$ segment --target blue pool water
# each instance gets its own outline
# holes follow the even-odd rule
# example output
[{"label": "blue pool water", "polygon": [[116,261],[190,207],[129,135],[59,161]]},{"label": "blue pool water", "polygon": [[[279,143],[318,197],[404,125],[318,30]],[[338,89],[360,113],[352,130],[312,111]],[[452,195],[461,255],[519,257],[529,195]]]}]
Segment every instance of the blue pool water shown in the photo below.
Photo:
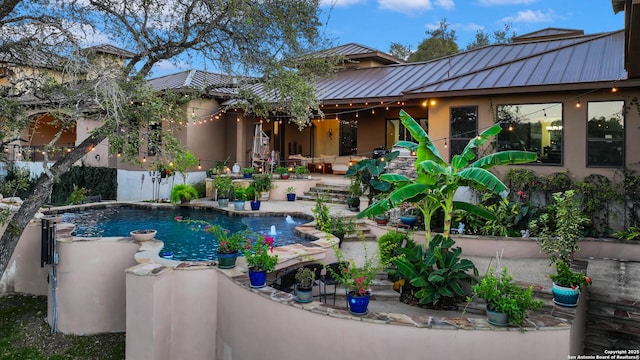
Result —
[{"label": "blue pool water", "polygon": [[[173,209],[163,209],[151,208],[145,209],[126,207],[112,207],[64,214],[63,221],[77,225],[72,235],[86,237],[129,236],[130,231],[138,229],[154,229],[158,231],[156,239],[164,241],[164,247],[162,253],[171,252],[174,260],[189,261],[208,261],[216,259],[217,240],[209,233],[203,230],[204,225],[191,225],[175,220],[176,216],[181,216],[185,219],[202,220],[212,224],[217,224],[233,232],[248,229],[274,237],[276,246],[309,241],[295,234],[295,227],[310,220],[299,218],[291,218],[267,216],[237,217],[232,217],[216,212],[185,208]],[[275,226],[275,235],[271,234],[271,226]]]}]

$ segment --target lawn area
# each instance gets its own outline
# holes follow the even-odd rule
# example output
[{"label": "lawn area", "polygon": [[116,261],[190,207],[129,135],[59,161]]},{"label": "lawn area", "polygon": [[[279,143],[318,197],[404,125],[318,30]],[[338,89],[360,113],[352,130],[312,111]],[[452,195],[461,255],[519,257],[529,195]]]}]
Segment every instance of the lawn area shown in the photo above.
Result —
[{"label": "lawn area", "polygon": [[49,325],[45,321],[47,314],[47,298],[43,296],[37,296],[17,294],[0,296],[0,360],[79,359],[101,359],[125,359],[125,333],[113,333],[85,336],[58,334],[51,334]]}]

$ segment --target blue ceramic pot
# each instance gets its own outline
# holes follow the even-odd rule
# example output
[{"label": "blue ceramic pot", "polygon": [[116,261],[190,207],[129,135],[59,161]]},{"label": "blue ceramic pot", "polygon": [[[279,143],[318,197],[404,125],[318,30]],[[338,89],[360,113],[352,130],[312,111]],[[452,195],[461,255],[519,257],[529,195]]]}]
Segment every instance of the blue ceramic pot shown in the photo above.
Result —
[{"label": "blue ceramic pot", "polygon": [[370,292],[363,296],[358,296],[350,294],[352,293],[347,292],[346,296],[349,310],[351,314],[360,316],[367,314],[368,310],[368,306],[370,299]]},{"label": "blue ceramic pot", "polygon": [[250,202],[251,208],[251,210],[258,210],[260,209],[261,201],[257,200],[258,201],[252,201]]},{"label": "blue ceramic pot", "polygon": [[409,215],[405,216],[401,216],[400,219],[401,223],[407,225],[412,228],[414,227],[416,223],[417,217],[412,215]]},{"label": "blue ceramic pot", "polygon": [[296,194],[294,193],[287,193],[287,200],[290,201],[295,201],[296,197]]},{"label": "blue ceramic pot", "polygon": [[573,307],[577,306],[578,301],[580,293],[579,286],[574,289],[568,287],[564,287],[557,285],[554,283],[552,287],[553,300],[555,304],[566,307]]},{"label": "blue ceramic pot", "polygon": [[260,288],[265,286],[266,282],[267,272],[265,271],[255,271],[249,270],[248,274],[251,286],[251,287],[256,288]]}]

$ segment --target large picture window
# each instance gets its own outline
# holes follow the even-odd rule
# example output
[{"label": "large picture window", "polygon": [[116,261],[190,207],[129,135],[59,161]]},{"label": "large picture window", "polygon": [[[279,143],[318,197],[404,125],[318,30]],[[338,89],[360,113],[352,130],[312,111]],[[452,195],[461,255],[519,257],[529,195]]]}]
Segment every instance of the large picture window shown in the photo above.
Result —
[{"label": "large picture window", "polygon": [[587,112],[587,166],[596,167],[619,167],[624,165],[624,101],[602,101],[600,102],[589,102]]},{"label": "large picture window", "polygon": [[562,164],[563,154],[563,109],[561,103],[541,103],[539,104],[501,105],[497,107],[497,120],[501,123],[502,129],[498,136],[498,151],[513,150],[537,152],[539,162],[551,164]]},{"label": "large picture window", "polygon": [[450,135],[450,156],[461,154],[468,142],[477,135],[477,128],[478,106],[467,106],[465,107],[451,107],[450,114],[451,117],[450,122],[451,126]]}]

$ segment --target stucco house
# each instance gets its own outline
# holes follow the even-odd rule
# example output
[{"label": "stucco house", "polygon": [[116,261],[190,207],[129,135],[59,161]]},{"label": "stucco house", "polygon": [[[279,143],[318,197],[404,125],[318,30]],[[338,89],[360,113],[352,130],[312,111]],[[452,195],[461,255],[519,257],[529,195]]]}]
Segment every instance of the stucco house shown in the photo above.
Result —
[{"label": "stucco house", "polygon": [[[498,149],[518,149],[538,152],[539,162],[527,166],[542,174],[568,171],[579,179],[590,174],[600,174],[610,177],[620,168],[637,169],[640,161],[640,145],[632,140],[639,137],[640,105],[640,73],[637,50],[638,5],[631,1],[617,0],[613,2],[614,11],[625,11],[625,30],[587,35],[580,30],[549,28],[515,37],[510,44],[492,45],[425,62],[407,63],[383,52],[358,44],[348,44],[324,51],[343,56],[346,60],[343,67],[333,75],[315,84],[324,116],[314,119],[311,126],[300,131],[296,123],[285,117],[258,118],[235,107],[234,79],[228,76],[199,70],[192,70],[150,79],[148,83],[157,91],[180,91],[199,94],[185,108],[186,120],[176,135],[200,160],[201,173],[226,158],[243,166],[250,164],[256,125],[269,137],[268,147],[281,163],[311,161],[331,163],[359,157],[371,157],[375,149],[382,147],[390,149],[394,143],[409,137],[398,119],[399,110],[404,109],[420,122],[443,155],[449,157],[480,131],[499,121],[504,128],[496,144]],[[116,167],[124,173],[150,170],[121,163],[117,157],[109,156],[107,143],[83,159],[89,165]],[[39,134],[24,134],[31,140],[27,147],[17,139],[6,147],[10,158],[19,159],[14,150],[31,151],[33,160],[38,160]],[[96,123],[78,127],[63,137],[61,146],[72,146],[80,141]],[[93,52],[120,61],[126,60],[126,52],[112,47],[97,47]],[[153,160],[153,156],[141,148],[139,157]],[[13,70],[5,64],[0,82]],[[47,129],[39,127],[38,133]]]},{"label": "stucco house", "polygon": [[[316,84],[324,116],[313,120],[313,125],[301,131],[286,118],[256,118],[233,107],[234,102],[226,87],[218,87],[209,81],[207,93],[218,100],[211,112],[197,113],[186,127],[188,135],[195,132],[204,144],[216,145],[205,154],[198,154],[204,159],[223,159],[227,155],[241,163],[249,162],[254,125],[259,124],[269,136],[271,149],[279,152],[281,161],[309,158],[329,162],[336,157],[370,157],[377,147],[391,148],[395,142],[409,137],[398,120],[398,110],[404,109],[421,123],[443,156],[451,156],[482,130],[500,121],[504,129],[498,139],[497,148],[536,151],[540,157],[538,162],[527,166],[542,174],[568,171],[579,179],[590,174],[600,174],[611,177],[615,169],[639,167],[640,149],[633,139],[640,135],[640,129],[633,125],[640,120],[638,75],[628,69],[629,60],[625,57],[628,31],[623,30],[597,34],[585,34],[580,30],[549,28],[515,37],[512,43],[488,46],[426,62],[405,63],[379,51],[357,44],[348,44],[329,50],[345,56],[349,61],[342,71]],[[149,80],[157,90],[166,90],[181,78],[186,81],[179,86],[191,85],[195,79],[217,76],[206,72],[192,71]],[[220,118],[210,123],[213,115]]]}]

